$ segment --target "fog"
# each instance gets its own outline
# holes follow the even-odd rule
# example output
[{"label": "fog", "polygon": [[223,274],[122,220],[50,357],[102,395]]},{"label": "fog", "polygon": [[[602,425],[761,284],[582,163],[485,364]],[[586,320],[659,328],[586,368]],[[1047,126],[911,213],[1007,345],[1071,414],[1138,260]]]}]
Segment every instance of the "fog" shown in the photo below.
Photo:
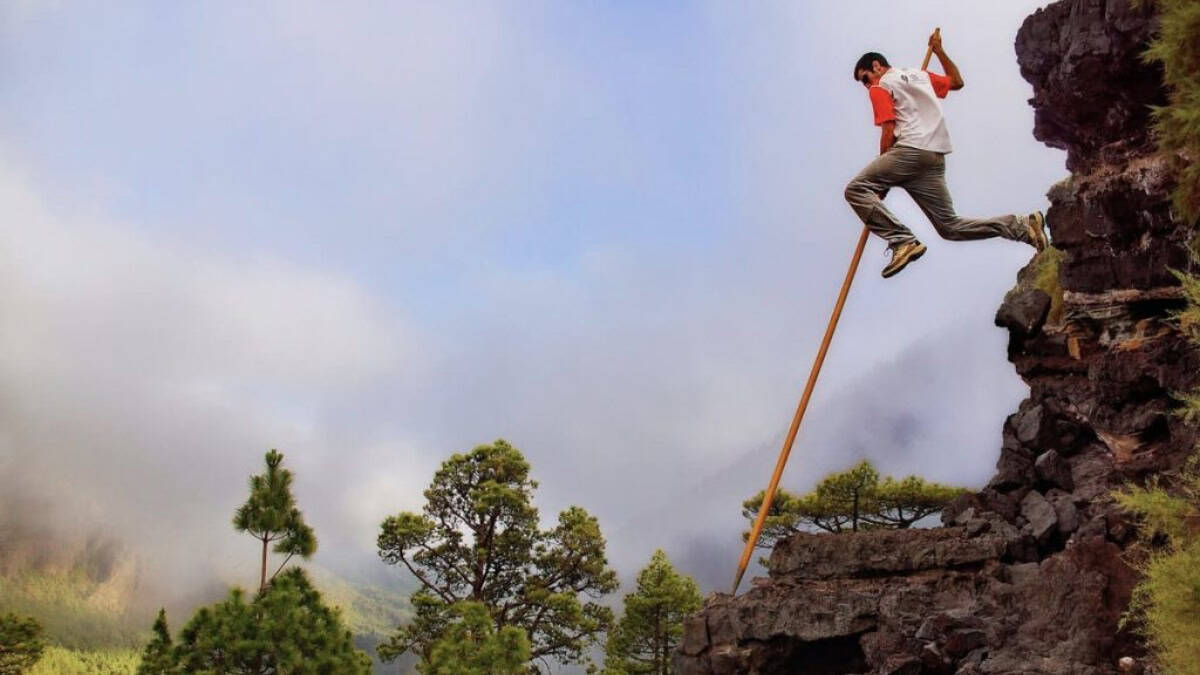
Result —
[{"label": "fog", "polygon": [[[1064,175],[1062,155],[1032,140],[1029,89],[1017,74],[1012,39],[1034,1],[981,6],[947,2],[892,4],[700,3],[683,8],[547,3],[447,3],[348,8],[315,3],[83,6],[23,1],[0,9],[0,318],[0,488],[55,507],[18,507],[23,518],[113,534],[166,579],[208,579],[213,571],[254,580],[254,541],[233,531],[229,522],[267,448],[279,448],[296,474],[296,497],[322,543],[317,560],[364,575],[378,569],[373,540],[385,515],[422,507],[421,492],[446,456],[503,437],[524,451],[532,465],[544,520],[577,503],[599,517],[614,565],[629,579],[659,546],[708,590],[726,590],[740,551],[740,501],[765,486],[859,230],[841,188],[877,150],[865,94],[847,75],[858,54],[873,48],[915,64],[936,24],[969,85],[945,104],[957,150],[950,158],[950,185],[962,212],[979,215],[1044,208],[1046,188]],[[925,259],[891,281],[879,279],[882,244],[872,241],[783,484],[804,491],[823,475],[871,457],[883,472],[978,486],[987,481],[998,453],[1000,424],[1026,391],[1008,363],[991,315],[1033,249],[1009,242],[943,243],[902,193],[888,199],[930,247]]]}]

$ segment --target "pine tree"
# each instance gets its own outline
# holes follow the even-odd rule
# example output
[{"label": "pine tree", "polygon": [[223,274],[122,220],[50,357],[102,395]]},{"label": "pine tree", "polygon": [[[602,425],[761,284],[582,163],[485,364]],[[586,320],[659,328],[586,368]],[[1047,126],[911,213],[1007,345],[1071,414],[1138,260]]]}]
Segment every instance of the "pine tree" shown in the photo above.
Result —
[{"label": "pine tree", "polygon": [[[153,627],[153,638],[145,647],[138,675],[172,675],[176,673],[236,673],[250,675],[324,675],[328,674],[367,675],[371,672],[370,656],[354,648],[351,634],[344,624],[339,611],[324,604],[319,593],[302,569],[294,568],[280,573],[294,554],[307,558],[316,550],[315,534],[305,523],[291,493],[292,473],[281,467],[283,455],[273,449],[265,455],[266,473],[250,477],[250,497],[233,518],[236,530],[249,532],[263,543],[262,572],[259,591],[249,603],[243,590],[234,588],[224,602],[199,609],[183,628],[177,642],[172,642],[164,610],[160,610]],[[288,555],[269,580],[266,576],[267,546],[273,542],[275,552]]]},{"label": "pine tree", "polygon": [[425,675],[522,675],[528,672],[528,662],[531,658],[529,641],[524,631],[516,626],[506,626],[497,630],[485,604],[467,601],[455,604],[447,612],[457,619],[448,624],[441,637],[432,647],[428,662],[417,667]]},{"label": "pine tree", "polygon": [[32,617],[21,617],[11,613],[0,617],[0,675],[17,675],[32,667],[41,657],[45,647],[40,624]]},{"label": "pine tree", "polygon": [[[833,533],[881,528],[906,529],[921,519],[940,511],[952,500],[968,490],[931,482],[913,475],[899,480],[889,476],[882,479],[870,461],[864,461],[846,471],[827,475],[812,492],[800,496],[780,489],[773,500],[757,546],[769,549],[778,540],[789,535],[814,528]],[[752,521],[756,518],[765,494],[761,492],[743,503],[743,516]]]},{"label": "pine tree", "polygon": [[262,542],[260,588],[265,588],[268,580],[267,574],[268,546],[274,542],[273,552],[288,555],[270,578],[274,578],[296,554],[307,560],[316,551],[317,541],[313,530],[304,522],[303,515],[296,506],[291,490],[292,472],[281,467],[283,455],[272,448],[265,456],[266,470],[264,474],[251,476],[249,480],[250,495],[246,503],[236,511],[233,521],[234,527],[241,532],[247,532]]},{"label": "pine tree", "polygon": [[609,635],[606,645],[604,675],[670,675],[674,673],[672,654],[682,635],[684,618],[701,608],[702,599],[696,582],[689,576],[678,574],[663,550],[656,550],[648,565],[638,574],[636,591],[625,596],[625,610],[623,616]]},{"label": "pine tree", "polygon": [[368,655],[354,648],[351,634],[342,621],[339,611],[326,606],[302,569],[293,568],[276,577],[247,604],[243,590],[233,589],[224,602],[198,610],[181,632],[179,640],[170,650],[170,667],[153,673],[172,673],[177,672],[314,675],[322,674],[369,675],[372,667]]},{"label": "pine tree", "polygon": [[556,527],[543,531],[531,497],[538,484],[529,478],[529,466],[520,452],[502,439],[464,454],[455,454],[442,464],[424,495],[427,501],[422,513],[404,512],[384,520],[378,540],[379,555],[386,563],[404,566],[422,584],[411,600],[416,617],[378,650],[387,661],[411,651],[429,664],[433,648],[453,621],[452,607],[463,600],[483,603],[498,631],[510,625],[522,629],[530,641],[530,660],[555,659],[566,664],[587,661],[587,648],[612,624],[612,611],[594,601],[617,588],[616,573],[607,567],[605,544],[597,520],[580,507],[571,507],[560,513]]},{"label": "pine tree", "polygon": [[174,662],[171,651],[173,643],[170,635],[166,618],[165,609],[160,609],[152,628],[153,637],[143,650],[141,663],[138,668],[137,675],[167,675],[178,671],[174,667]]}]

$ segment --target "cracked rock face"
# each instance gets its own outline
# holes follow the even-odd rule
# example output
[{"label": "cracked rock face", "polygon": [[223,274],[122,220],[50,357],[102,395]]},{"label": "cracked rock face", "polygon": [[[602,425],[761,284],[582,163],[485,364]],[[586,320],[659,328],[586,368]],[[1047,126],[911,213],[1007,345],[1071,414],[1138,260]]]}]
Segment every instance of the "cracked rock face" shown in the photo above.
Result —
[{"label": "cracked rock face", "polygon": [[1023,271],[997,314],[997,323],[1009,331],[1008,357],[1030,388],[1030,396],[1004,423],[996,474],[983,491],[960,498],[942,513],[945,528],[832,535],[800,534],[780,542],[770,557],[770,575],[741,596],[712,595],[701,612],[688,620],[675,663],[684,675],[793,673],[899,675],[933,674],[980,675],[1005,673],[1091,675],[1116,672],[1119,658],[1145,654],[1136,637],[1117,628],[1137,578],[1121,557],[1135,533],[1109,497],[1116,487],[1178,466],[1197,442],[1197,432],[1173,414],[1172,392],[1200,388],[1200,353],[1172,328],[1168,315],[1181,306],[1181,294],[1167,267],[1186,268],[1188,230],[1171,219],[1167,162],[1153,156],[1146,106],[1165,101],[1159,72],[1138,58],[1155,26],[1148,5],[1133,7],[1125,0],[1061,0],[1027,18],[1016,39],[1018,63],[1034,89],[1035,137],[1067,152],[1071,178],[1051,188],[1048,220],[1055,246],[1062,251],[1063,318],[1048,319],[1049,296],[1032,287],[1032,265]]}]

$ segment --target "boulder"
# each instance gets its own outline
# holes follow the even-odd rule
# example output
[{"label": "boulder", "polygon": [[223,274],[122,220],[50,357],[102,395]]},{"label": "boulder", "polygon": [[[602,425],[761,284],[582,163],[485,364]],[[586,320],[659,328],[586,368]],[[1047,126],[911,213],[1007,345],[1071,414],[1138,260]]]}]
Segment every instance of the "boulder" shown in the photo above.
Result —
[{"label": "boulder", "polygon": [[1047,501],[1043,495],[1035,491],[1030,491],[1022,501],[1021,506],[1021,515],[1028,521],[1032,536],[1041,544],[1045,544],[1057,530],[1058,522],[1057,514],[1053,506]]},{"label": "boulder", "polygon": [[1004,327],[1021,336],[1031,336],[1041,329],[1047,317],[1051,304],[1051,299],[1046,293],[1038,289],[1027,289],[1010,292],[997,312],[994,321],[997,326]]},{"label": "boulder", "polygon": [[1073,488],[1074,484],[1069,464],[1055,450],[1050,450],[1037,457],[1034,463],[1034,469],[1038,479],[1052,486],[1070,492]]}]

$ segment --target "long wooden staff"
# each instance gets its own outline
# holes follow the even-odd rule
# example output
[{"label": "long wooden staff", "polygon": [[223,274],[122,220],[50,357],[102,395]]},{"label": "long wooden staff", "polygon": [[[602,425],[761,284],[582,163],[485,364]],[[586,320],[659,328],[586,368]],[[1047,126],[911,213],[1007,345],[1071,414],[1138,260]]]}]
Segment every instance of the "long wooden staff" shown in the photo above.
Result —
[{"label": "long wooden staff", "polygon": [[[809,402],[839,320],[868,238],[869,231],[865,226],[861,233],[832,314],[800,401],[782,448],[759,511],[741,557],[731,593],[736,593],[753,552],[777,490],[778,484],[789,457],[799,428]],[[928,48],[921,69],[926,70],[933,53],[932,43]],[[940,36],[940,27],[933,33]]]}]

